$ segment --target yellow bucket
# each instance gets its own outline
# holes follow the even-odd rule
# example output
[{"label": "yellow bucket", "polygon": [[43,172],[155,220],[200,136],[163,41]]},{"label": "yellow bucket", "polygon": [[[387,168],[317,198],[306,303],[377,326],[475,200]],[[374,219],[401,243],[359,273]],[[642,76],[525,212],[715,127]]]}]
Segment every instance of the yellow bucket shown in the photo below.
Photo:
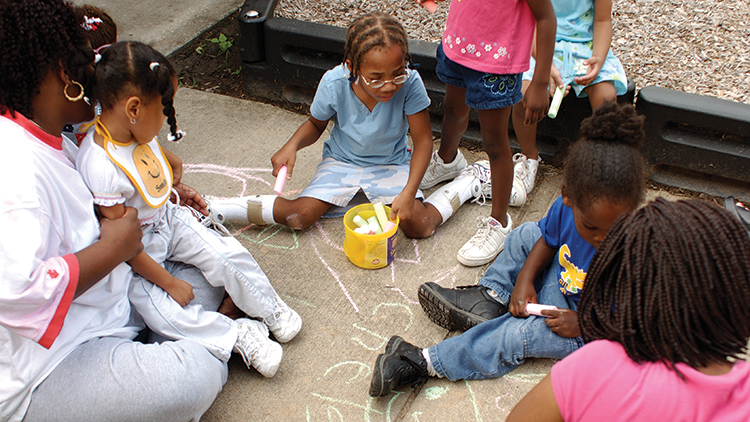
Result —
[{"label": "yellow bucket", "polygon": [[[344,251],[349,260],[355,265],[365,269],[376,269],[385,267],[393,261],[398,234],[399,217],[391,221],[395,223],[395,227],[388,231],[381,234],[369,235],[358,234],[354,231],[358,226],[353,222],[354,216],[359,215],[366,220],[376,215],[373,205],[369,203],[356,206],[352,208],[345,214],[344,218],[345,232]],[[385,206],[386,215],[389,216],[391,211],[390,207]]]}]

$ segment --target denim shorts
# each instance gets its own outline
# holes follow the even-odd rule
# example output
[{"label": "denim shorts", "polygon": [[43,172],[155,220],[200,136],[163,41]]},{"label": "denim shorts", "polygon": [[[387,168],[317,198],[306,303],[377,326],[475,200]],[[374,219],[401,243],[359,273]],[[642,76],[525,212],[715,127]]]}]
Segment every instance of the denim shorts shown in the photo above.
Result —
[{"label": "denim shorts", "polygon": [[515,105],[523,99],[522,88],[522,73],[509,75],[500,75],[481,72],[470,69],[447,58],[443,51],[442,44],[439,44],[436,55],[437,59],[436,73],[438,78],[443,82],[466,90],[465,99],[466,104],[475,109],[482,110],[499,109]]}]

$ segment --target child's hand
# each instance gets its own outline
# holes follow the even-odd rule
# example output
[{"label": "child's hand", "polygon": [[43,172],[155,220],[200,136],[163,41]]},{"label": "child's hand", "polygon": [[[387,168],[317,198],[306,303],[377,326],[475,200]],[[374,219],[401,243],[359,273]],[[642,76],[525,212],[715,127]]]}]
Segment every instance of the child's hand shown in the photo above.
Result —
[{"label": "child's hand", "polygon": [[596,78],[603,65],[604,60],[601,60],[595,56],[593,56],[583,61],[583,65],[587,66],[587,73],[583,76],[575,77],[574,80],[577,84],[582,86],[586,86],[593,82]]},{"label": "child's hand", "polygon": [[545,319],[546,326],[550,327],[551,331],[563,337],[571,338],[574,337],[580,337],[581,335],[577,313],[569,309],[561,309],[555,310],[546,310],[542,311],[542,314],[550,317]]},{"label": "child's hand", "polygon": [[549,98],[547,82],[539,83],[531,82],[522,100],[526,110],[524,121],[524,125],[531,125],[536,123],[546,116],[549,108]]},{"label": "child's hand", "polygon": [[173,277],[172,281],[169,283],[169,287],[165,289],[170,296],[178,303],[183,307],[190,303],[190,301],[194,299],[193,289],[190,284],[182,280]]},{"label": "child's hand", "polygon": [[127,261],[139,254],[143,248],[141,240],[143,232],[141,229],[137,209],[130,207],[125,207],[125,212],[121,217],[113,220],[106,218],[100,219],[100,240],[106,244],[111,246],[111,250],[120,254],[121,262]]},{"label": "child's hand", "polygon": [[287,166],[287,180],[291,180],[294,166],[296,161],[296,149],[295,149],[286,145],[283,147],[272,156],[271,160],[273,168],[272,173],[273,177],[277,176],[280,168],[285,165]]},{"label": "child's hand", "polygon": [[537,298],[536,291],[533,285],[533,279],[531,283],[518,280],[512,292],[509,305],[509,311],[514,317],[521,318],[525,318],[530,315],[526,312],[526,303],[537,303]]},{"label": "child's hand", "polygon": [[[553,97],[556,89],[563,86],[563,83],[560,72],[553,63],[551,67],[550,78],[548,93],[550,97]],[[563,96],[567,96],[570,90],[570,85],[566,85]]]},{"label": "child's hand", "polygon": [[191,207],[207,217],[209,213],[205,199],[194,189],[182,183],[178,183],[172,187],[179,193],[180,204],[178,205]]},{"label": "child's hand", "polygon": [[406,195],[403,192],[396,197],[391,205],[391,212],[389,218],[393,221],[397,214],[400,220],[409,220],[412,216],[414,204],[414,195]]}]

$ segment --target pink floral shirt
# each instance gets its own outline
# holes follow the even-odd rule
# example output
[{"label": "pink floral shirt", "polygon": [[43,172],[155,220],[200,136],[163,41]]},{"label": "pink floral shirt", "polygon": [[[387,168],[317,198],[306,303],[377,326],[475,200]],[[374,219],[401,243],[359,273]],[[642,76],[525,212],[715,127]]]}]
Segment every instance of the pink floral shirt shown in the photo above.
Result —
[{"label": "pink floral shirt", "polygon": [[443,50],[449,59],[468,68],[478,71],[495,74],[516,74],[528,70],[532,44],[536,20],[529,7],[526,0],[451,0],[450,7],[442,40]]}]

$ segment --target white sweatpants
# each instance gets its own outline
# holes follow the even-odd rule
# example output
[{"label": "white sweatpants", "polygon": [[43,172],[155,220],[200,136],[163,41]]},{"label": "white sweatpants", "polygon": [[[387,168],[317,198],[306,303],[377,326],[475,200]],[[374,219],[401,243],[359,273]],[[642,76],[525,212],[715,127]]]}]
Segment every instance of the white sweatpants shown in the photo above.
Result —
[{"label": "white sweatpants", "polygon": [[[157,222],[144,228],[143,242],[145,251],[157,262],[162,264],[167,260],[181,262],[195,266],[202,272],[208,282],[214,286],[223,286],[236,305],[249,316],[262,318],[273,323],[275,290],[250,253],[234,237],[224,237],[200,224],[190,211],[184,208],[168,203],[163,217]],[[190,339],[201,343],[219,359],[228,361],[237,338],[237,329],[234,321],[221,314],[204,310],[202,306],[190,304],[183,308],[162,289],[141,277],[134,277],[129,290],[129,300],[151,330],[165,337],[177,340]]]}]

